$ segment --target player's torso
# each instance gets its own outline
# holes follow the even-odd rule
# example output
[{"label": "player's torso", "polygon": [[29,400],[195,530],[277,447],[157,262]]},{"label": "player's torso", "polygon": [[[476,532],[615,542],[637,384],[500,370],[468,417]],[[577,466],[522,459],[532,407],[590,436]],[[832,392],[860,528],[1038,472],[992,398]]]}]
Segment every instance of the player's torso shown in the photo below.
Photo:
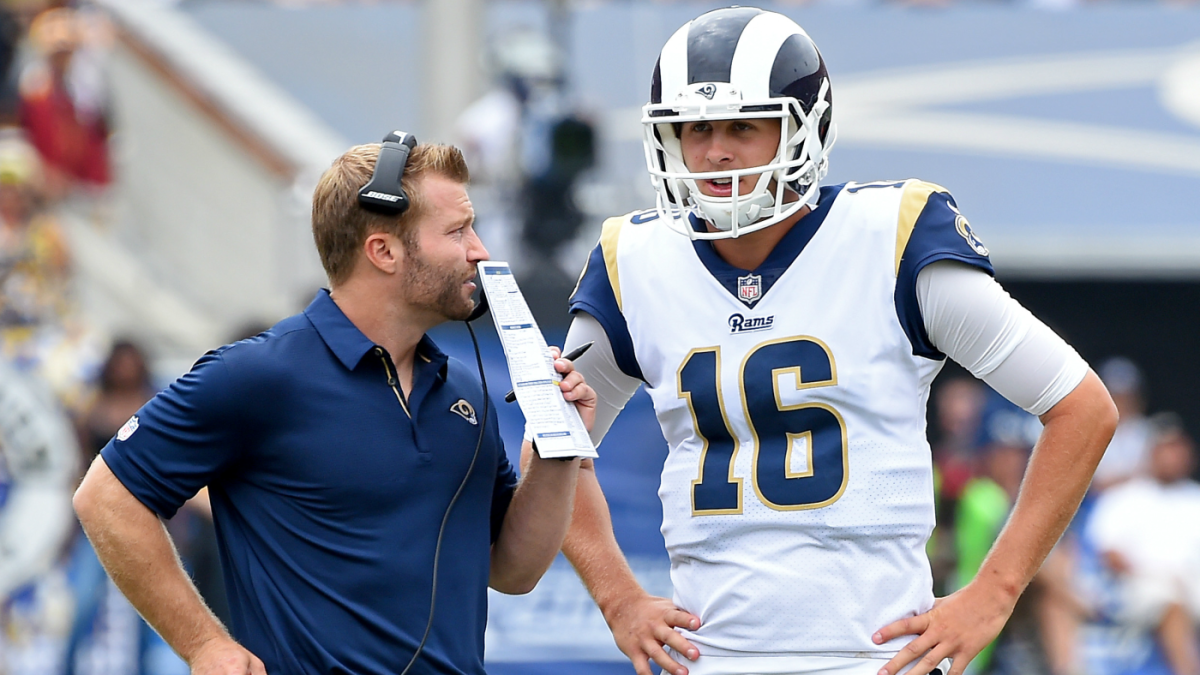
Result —
[{"label": "player's torso", "polygon": [[940,364],[914,355],[895,312],[897,191],[843,191],[810,241],[770,287],[749,273],[738,279],[736,294],[717,281],[689,241],[657,223],[625,224],[617,251],[623,313],[670,452],[662,473],[663,532],[671,557],[677,602],[700,615],[705,626],[693,637],[711,652],[798,652],[841,654],[877,650],[868,637],[887,622],[926,608],[932,599],[924,545],[933,525],[931,465],[924,424],[927,389]]}]

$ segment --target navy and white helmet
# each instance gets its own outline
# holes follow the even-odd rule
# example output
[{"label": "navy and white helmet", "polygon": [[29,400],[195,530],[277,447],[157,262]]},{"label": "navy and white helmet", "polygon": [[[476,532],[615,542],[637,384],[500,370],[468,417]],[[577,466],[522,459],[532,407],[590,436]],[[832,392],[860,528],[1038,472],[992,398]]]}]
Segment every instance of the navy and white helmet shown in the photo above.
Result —
[{"label": "navy and white helmet", "polygon": [[[818,183],[827,173],[827,155],[837,135],[832,118],[832,95],[824,61],[814,43],[800,26],[784,15],[749,7],[732,7],[708,12],[685,24],[665,43],[653,72],[650,101],[643,108],[644,147],[651,180],[657,192],[657,211],[668,225],[689,237],[703,239],[729,238],[756,231],[786,219],[805,205],[816,202]],[[780,118],[781,126],[778,151],[770,164],[721,172],[692,173],[685,166],[676,125],[687,121]],[[702,195],[695,180],[732,178],[733,194],[729,198]],[[688,213],[713,223],[718,232],[696,232],[688,223]],[[745,195],[738,194],[739,176],[760,174],[754,189]],[[800,199],[785,200],[787,188],[798,194]]]}]

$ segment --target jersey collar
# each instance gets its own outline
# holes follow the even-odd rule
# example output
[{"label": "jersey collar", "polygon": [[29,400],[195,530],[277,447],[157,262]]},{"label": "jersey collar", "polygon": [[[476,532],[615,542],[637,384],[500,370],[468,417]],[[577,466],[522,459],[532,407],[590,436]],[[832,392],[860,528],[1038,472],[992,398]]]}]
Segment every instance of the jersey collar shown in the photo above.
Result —
[{"label": "jersey collar", "polygon": [[332,299],[328,289],[321,289],[306,309],[304,313],[328,347],[348,370],[354,370],[364,355],[374,348],[375,344],[362,333],[345,315]]},{"label": "jersey collar", "polygon": [[[699,259],[713,277],[732,295],[751,309],[760,301],[800,254],[821,226],[843,185],[820,187],[817,207],[796,223],[774,248],[763,263],[753,270],[744,270],[728,263],[718,255],[712,242],[708,240],[693,240],[692,244]],[[760,292],[750,302],[739,297],[739,279],[759,277]],[[703,231],[703,224],[695,215],[690,215],[690,223],[695,231]]]},{"label": "jersey collar", "polygon": [[[365,356],[377,346],[361,332],[345,315],[332,299],[327,289],[321,289],[307,308],[304,313],[328,347],[348,370],[354,370]],[[440,379],[446,380],[448,357],[426,333],[416,347],[415,369],[423,372],[427,367],[434,370]]]}]

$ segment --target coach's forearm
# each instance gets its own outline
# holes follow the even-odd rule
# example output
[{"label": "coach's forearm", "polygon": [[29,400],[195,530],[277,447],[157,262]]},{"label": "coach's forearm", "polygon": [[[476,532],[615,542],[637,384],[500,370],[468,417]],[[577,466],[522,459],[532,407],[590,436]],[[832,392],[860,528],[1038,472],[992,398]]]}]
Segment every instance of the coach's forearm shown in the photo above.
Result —
[{"label": "coach's forearm", "polygon": [[97,457],[74,496],[75,511],[100,560],[114,582],[144,618],[182,658],[191,664],[202,646],[214,640],[232,640],[225,629],[206,606],[181,565],[173,545],[160,519],[127,490],[112,472],[102,458]]},{"label": "coach's forearm", "polygon": [[609,509],[590,460],[585,460],[580,471],[573,518],[562,550],[574,567],[605,616],[623,601],[647,595],[630,568],[615,538]]},{"label": "coach's forearm", "polygon": [[492,548],[490,586],[498,591],[510,594],[523,594],[532,590],[558,554],[570,523],[580,460],[563,461],[555,459],[544,460],[533,455],[530,441],[525,441],[522,448],[523,476],[510,504],[499,535]]},{"label": "coach's forearm", "polygon": [[1099,378],[1090,370],[1080,385],[1041,418],[1045,427],[1032,455],[1018,498],[1008,521],[976,577],[978,582],[994,587],[1015,600],[1036,573],[1074,515],[1117,424],[1116,408]]}]

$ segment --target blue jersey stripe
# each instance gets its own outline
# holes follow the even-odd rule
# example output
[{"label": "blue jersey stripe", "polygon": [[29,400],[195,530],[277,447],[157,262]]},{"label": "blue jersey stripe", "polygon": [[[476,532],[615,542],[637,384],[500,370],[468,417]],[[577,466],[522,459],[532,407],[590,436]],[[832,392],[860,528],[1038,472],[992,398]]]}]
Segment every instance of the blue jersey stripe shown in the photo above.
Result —
[{"label": "blue jersey stripe", "polygon": [[[941,361],[946,356],[930,343],[916,295],[916,281],[920,271],[930,264],[942,260],[954,260],[980,269],[994,276],[994,270],[988,256],[988,251],[974,234],[966,220],[959,212],[952,196],[942,188],[918,181],[913,181],[906,185],[898,228],[901,234],[910,226],[911,232],[902,251],[898,251],[897,280],[894,294],[897,316],[905,333],[912,345],[914,355]],[[911,223],[905,222],[906,208],[920,207],[919,214]],[[898,236],[898,245],[904,237]]]},{"label": "blue jersey stripe", "polygon": [[[569,307],[572,314],[582,311],[595,317],[607,334],[618,366],[625,374],[645,381],[635,355],[632,339],[624,316],[618,304],[612,284],[615,274],[610,275],[605,258],[605,246],[602,242],[596,246],[590,255],[576,288],[569,301]],[[615,237],[610,244],[615,252]]]}]

